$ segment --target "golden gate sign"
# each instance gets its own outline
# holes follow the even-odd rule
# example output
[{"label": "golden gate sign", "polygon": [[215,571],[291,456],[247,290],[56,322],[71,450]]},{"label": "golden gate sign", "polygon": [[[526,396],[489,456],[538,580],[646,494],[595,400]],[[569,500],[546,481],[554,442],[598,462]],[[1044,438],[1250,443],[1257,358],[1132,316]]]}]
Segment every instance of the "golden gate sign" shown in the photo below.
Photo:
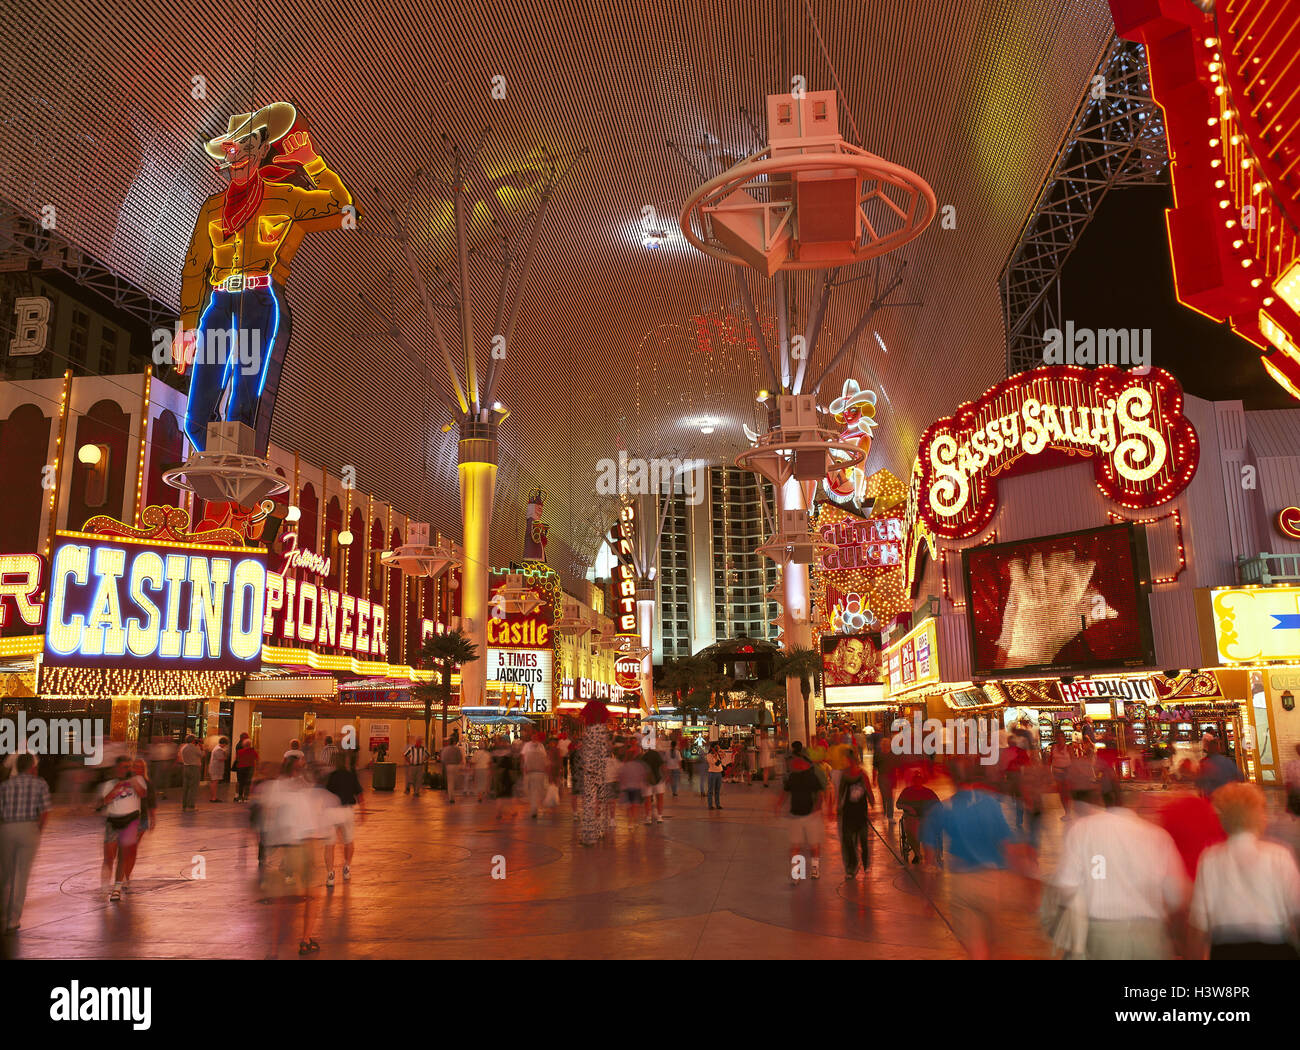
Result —
[{"label": "golden gate sign", "polygon": [[1070,463],[1070,457],[1092,458],[1096,485],[1107,498],[1129,508],[1156,506],[1173,498],[1191,481],[1199,458],[1196,432],[1183,413],[1183,393],[1174,376],[1156,368],[1143,375],[1108,366],[1090,370],[1076,366],[1049,366],[1011,377],[926,430],[919,445],[920,485],[917,512],[934,534],[951,539],[974,536],[990,523],[997,506],[996,483],[998,475],[1034,471]]}]

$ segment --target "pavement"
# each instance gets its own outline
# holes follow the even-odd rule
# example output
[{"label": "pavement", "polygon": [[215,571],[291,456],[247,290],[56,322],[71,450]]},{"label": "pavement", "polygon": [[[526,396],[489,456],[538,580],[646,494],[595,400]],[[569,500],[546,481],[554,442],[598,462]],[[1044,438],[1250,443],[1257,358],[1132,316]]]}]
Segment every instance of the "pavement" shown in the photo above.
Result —
[{"label": "pavement", "polygon": [[[534,820],[521,807],[465,798],[450,806],[441,793],[366,792],[367,814],[358,827],[351,882],[342,882],[340,846],[336,886],[328,891],[319,854],[315,893],[321,908],[314,932],[322,950],[310,959],[582,958],[711,959],[956,959],[969,955],[953,924],[947,873],[900,863],[893,829],[874,813],[871,866],[846,882],[834,823],[827,821],[820,878],[793,883],[784,818],[772,812],[778,789],[724,784],[721,811],[709,811],[697,790],[683,782],[679,798],[669,798],[663,824],[630,823],[622,806],[613,833],[595,847],[581,847],[569,796]],[[103,820],[82,807],[61,806],[53,813],[37,854],[20,931],[3,938],[5,956],[13,958],[297,958],[297,931],[271,947],[272,906],[257,882],[257,849],[246,804],[208,803],[205,783],[196,813],[182,813],[176,795],[160,803],[157,825],[144,838],[128,894],[111,904],[99,884]],[[994,957],[1047,958],[1050,952],[1036,921],[1038,887],[1034,879],[1009,876]],[[1048,809],[1041,860],[1049,871],[1064,827],[1058,809]]]}]

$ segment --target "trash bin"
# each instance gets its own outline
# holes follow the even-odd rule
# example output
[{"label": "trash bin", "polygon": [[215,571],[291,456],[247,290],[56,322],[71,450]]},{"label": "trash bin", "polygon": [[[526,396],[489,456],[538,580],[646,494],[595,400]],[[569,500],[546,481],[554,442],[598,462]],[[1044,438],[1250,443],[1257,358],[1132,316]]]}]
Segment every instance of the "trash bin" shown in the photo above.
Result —
[{"label": "trash bin", "polygon": [[394,791],[397,779],[397,764],[392,762],[377,762],[371,765],[372,777],[372,790],[377,791]]}]

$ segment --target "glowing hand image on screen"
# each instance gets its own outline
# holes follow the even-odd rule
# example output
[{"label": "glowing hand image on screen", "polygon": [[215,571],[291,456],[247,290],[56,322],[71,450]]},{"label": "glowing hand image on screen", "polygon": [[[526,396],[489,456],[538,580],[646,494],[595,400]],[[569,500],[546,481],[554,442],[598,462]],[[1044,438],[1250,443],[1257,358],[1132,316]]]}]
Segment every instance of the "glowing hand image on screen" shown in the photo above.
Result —
[{"label": "glowing hand image on screen", "polygon": [[1096,565],[1095,561],[1077,560],[1073,551],[1051,552],[1045,560],[1038,552],[1027,561],[1018,558],[1010,563],[1010,589],[1002,617],[1002,631],[997,645],[1006,653],[1006,667],[1051,663],[1062,649],[1088,626],[1101,621],[1115,618],[1119,615],[1090,583]]}]

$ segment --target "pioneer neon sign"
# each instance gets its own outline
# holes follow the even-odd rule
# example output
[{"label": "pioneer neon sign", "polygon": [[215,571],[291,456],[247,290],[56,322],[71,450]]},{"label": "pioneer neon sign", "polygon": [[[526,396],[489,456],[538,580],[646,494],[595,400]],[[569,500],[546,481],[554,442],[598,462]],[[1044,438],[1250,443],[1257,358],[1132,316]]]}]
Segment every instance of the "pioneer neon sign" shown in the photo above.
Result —
[{"label": "pioneer neon sign", "polygon": [[[330,570],[330,560],[309,549],[299,547],[297,533],[289,533],[284,537],[288,547],[284,554],[281,570],[267,575],[263,630],[268,642],[279,638],[286,642],[339,649],[365,657],[387,658],[386,610],[383,604],[328,587],[324,582]],[[306,579],[307,574],[315,577],[319,583]]]},{"label": "pioneer neon sign", "polygon": [[267,576],[261,554],[240,548],[159,543],[78,533],[60,533],[51,563],[44,659],[45,666],[97,666],[111,661],[114,666],[156,669],[255,670],[262,650],[262,625]]},{"label": "pioneer neon sign", "polygon": [[1109,498],[1128,507],[1150,507],[1170,500],[1190,482],[1198,461],[1197,438],[1191,423],[1182,415],[1182,390],[1172,375],[1156,369],[1143,376],[1108,366],[1093,370],[1072,366],[1051,366],[1014,376],[927,429],[920,442],[920,515],[935,534],[952,539],[973,536],[988,524],[996,509],[996,477],[1010,471],[1028,471],[1060,465],[1073,455],[1092,459],[1097,487]]}]

